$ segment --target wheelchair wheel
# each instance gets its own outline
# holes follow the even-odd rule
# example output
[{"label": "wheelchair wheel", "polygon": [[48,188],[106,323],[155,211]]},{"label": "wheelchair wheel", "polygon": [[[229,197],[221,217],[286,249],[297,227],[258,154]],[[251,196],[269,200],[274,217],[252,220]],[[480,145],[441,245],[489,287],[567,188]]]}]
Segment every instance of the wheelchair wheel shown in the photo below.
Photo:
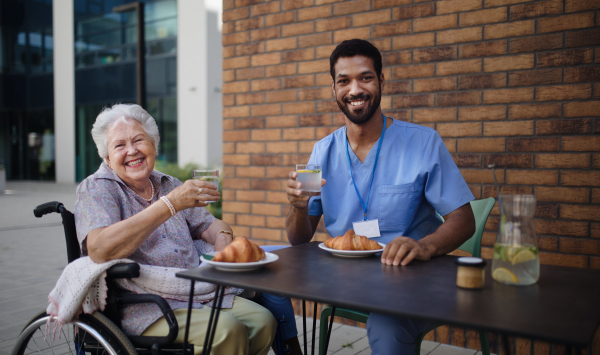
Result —
[{"label": "wheelchair wheel", "polygon": [[46,324],[49,317],[45,312],[41,312],[26,325],[18,338],[11,355],[45,354],[54,355],[68,354],[73,355],[137,355],[135,348],[123,332],[112,322],[102,314],[98,312],[91,314],[82,314],[78,321],[64,325],[60,331],[57,323],[56,333],[53,339],[54,321],[49,322],[46,337]]}]

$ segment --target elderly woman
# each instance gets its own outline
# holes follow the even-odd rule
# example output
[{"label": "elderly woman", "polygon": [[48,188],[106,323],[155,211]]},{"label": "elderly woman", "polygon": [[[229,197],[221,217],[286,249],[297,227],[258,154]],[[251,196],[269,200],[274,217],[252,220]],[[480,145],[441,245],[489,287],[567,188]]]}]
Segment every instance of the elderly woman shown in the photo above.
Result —
[{"label": "elderly woman", "polygon": [[[159,141],[159,132],[154,119],[141,106],[120,104],[101,112],[93,126],[92,135],[103,162],[97,172],[85,179],[78,187],[75,216],[78,238],[84,253],[97,263],[123,258],[128,258],[142,264],[187,269],[199,266],[199,251],[221,250],[233,240],[230,226],[214,217],[204,208],[208,203],[220,199],[220,194],[211,183],[191,179],[182,184],[178,179],[153,170]],[[232,294],[226,294],[213,345],[214,354],[267,354],[275,334],[276,322],[270,312],[261,306]],[[167,322],[154,304],[127,305],[123,310],[122,328],[130,335],[165,336],[168,332]],[[190,329],[190,342],[195,344],[195,354],[201,352],[210,311],[206,305],[194,304]],[[177,342],[183,342],[187,302],[168,300],[180,326]]]}]

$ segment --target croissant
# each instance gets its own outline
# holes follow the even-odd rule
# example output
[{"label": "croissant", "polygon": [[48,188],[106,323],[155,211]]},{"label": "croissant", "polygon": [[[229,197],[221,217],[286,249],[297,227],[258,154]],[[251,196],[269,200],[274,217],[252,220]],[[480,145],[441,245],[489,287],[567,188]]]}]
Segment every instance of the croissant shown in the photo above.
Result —
[{"label": "croissant", "polygon": [[353,230],[349,230],[342,236],[337,236],[337,237],[328,239],[323,243],[329,248],[340,250],[374,250],[381,249],[381,246],[376,242],[364,236],[360,236],[355,234]]},{"label": "croissant", "polygon": [[224,250],[220,251],[213,259],[213,261],[226,262],[254,262],[262,260],[265,256],[264,250],[257,245],[245,238],[240,236],[235,238],[233,242],[227,246]]}]

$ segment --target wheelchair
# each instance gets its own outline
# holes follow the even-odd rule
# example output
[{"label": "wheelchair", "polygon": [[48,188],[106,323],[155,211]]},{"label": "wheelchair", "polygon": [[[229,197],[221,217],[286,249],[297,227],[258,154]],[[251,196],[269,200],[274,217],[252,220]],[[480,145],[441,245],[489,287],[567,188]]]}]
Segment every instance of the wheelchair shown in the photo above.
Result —
[{"label": "wheelchair", "polygon": [[[78,319],[61,327],[53,321],[49,321],[50,316],[43,311],[32,318],[22,330],[10,355],[24,355],[32,353],[58,355],[62,354],[85,355],[89,354],[94,355],[173,355],[177,354],[186,355],[194,353],[193,344],[189,344],[184,352],[183,344],[173,344],[178,334],[178,326],[177,321],[168,303],[160,296],[148,294],[127,294],[114,285],[114,279],[139,277],[139,263],[124,263],[115,265],[108,269],[106,279],[108,288],[107,303],[104,312],[97,311],[92,314],[81,314]],[[136,303],[154,303],[161,309],[169,326],[168,335],[163,337],[126,336],[120,328],[119,309],[123,305]],[[50,202],[37,206],[34,210],[34,215],[39,218],[50,213],[61,213],[66,240],[68,263],[80,258],[80,247],[77,239],[74,215],[59,202]]]}]

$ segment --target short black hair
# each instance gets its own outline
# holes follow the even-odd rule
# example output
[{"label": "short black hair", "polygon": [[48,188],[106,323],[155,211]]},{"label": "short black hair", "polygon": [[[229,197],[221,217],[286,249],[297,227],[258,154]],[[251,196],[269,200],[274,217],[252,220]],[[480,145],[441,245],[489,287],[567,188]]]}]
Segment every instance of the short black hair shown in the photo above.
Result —
[{"label": "short black hair", "polygon": [[352,39],[350,40],[346,40],[341,43],[335,48],[330,57],[330,72],[333,80],[335,80],[335,71],[334,67],[340,57],[353,57],[358,55],[366,57],[372,60],[378,79],[381,77],[382,69],[382,58],[378,49],[368,41],[360,39]]}]

